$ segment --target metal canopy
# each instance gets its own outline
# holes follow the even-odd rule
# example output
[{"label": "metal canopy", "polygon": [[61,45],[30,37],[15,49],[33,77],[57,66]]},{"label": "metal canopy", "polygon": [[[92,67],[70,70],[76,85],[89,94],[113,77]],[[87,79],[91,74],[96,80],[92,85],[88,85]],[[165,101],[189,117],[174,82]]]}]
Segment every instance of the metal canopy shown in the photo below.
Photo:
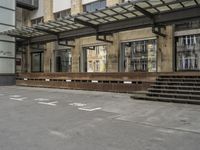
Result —
[{"label": "metal canopy", "polygon": [[[156,17],[160,19],[161,14],[170,14],[172,18],[174,17],[172,13],[177,11],[184,10],[185,13],[187,9],[193,10],[191,9],[195,8],[199,8],[200,4],[200,0],[139,0],[135,1],[129,1],[126,3],[118,4],[112,7],[106,7],[105,9],[97,10],[94,12],[85,12],[77,15],[64,18],[54,21],[49,21],[45,23],[32,27],[23,27],[19,29],[15,29],[7,31],[0,33],[2,34],[24,39],[34,39],[36,42],[35,38],[44,37],[48,35],[48,38],[41,40],[44,41],[51,41],[55,40],[59,38],[70,38],[74,36],[70,34],[75,32],[74,37],[81,36],[79,37],[84,36],[84,33],[75,33],[77,31],[80,30],[86,31],[92,34],[95,33],[97,34],[101,32],[102,35],[102,32],[101,28],[108,26],[111,33],[116,32],[121,29],[121,30],[126,29],[125,24],[117,28],[120,28],[115,31],[112,28],[115,24],[132,20],[132,24],[137,24],[140,19],[145,25],[144,21],[150,25],[151,24],[152,26],[156,24]],[[85,36],[90,34],[86,33],[85,32]],[[63,36],[64,33],[67,36]],[[106,31],[109,33],[109,30]],[[184,15],[188,14],[181,14]],[[197,16],[197,14],[194,15]],[[198,13],[200,12],[195,12]]]}]

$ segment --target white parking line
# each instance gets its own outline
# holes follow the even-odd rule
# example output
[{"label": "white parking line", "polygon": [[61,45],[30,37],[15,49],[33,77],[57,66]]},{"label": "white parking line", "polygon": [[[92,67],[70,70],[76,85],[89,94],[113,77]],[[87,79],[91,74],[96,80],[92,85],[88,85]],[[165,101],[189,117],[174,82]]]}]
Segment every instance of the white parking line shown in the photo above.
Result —
[{"label": "white parking line", "polygon": [[54,101],[52,102],[38,102],[38,104],[40,104],[52,106],[57,106],[55,105],[59,102],[58,101]]},{"label": "white parking line", "polygon": [[80,110],[89,111],[90,112],[98,110],[101,110],[103,108],[99,107],[97,108],[91,108],[93,109],[85,108],[77,108]]}]

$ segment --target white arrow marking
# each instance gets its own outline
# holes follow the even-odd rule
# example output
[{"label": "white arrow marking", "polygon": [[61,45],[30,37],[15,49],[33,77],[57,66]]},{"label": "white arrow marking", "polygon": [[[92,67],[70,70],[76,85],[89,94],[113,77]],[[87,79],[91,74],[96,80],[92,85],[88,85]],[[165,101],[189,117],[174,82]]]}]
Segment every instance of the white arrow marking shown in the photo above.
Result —
[{"label": "white arrow marking", "polygon": [[80,110],[89,111],[90,112],[98,110],[101,110],[103,108],[99,107],[97,108],[91,108],[93,109],[85,108],[77,108]]},{"label": "white arrow marking", "polygon": [[18,98],[22,96],[20,95],[10,95],[10,97],[14,98]]},{"label": "white arrow marking", "polygon": [[49,101],[49,99],[41,98],[38,98],[33,100],[37,101]]},{"label": "white arrow marking", "polygon": [[10,98],[11,100],[20,101],[25,101],[23,100],[27,98],[25,97],[21,97],[23,98]]},{"label": "white arrow marking", "polygon": [[37,103],[42,104],[52,106],[57,106],[55,105],[59,102],[57,101],[53,101],[55,102],[39,102]]},{"label": "white arrow marking", "polygon": [[86,106],[86,104],[80,103],[71,103],[68,105],[73,106],[81,107]]}]

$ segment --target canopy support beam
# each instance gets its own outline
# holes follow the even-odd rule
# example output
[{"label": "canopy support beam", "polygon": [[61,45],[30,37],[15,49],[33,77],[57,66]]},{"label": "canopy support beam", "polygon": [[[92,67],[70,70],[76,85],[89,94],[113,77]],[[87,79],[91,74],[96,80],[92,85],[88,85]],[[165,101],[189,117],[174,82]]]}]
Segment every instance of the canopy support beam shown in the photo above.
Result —
[{"label": "canopy support beam", "polygon": [[161,31],[161,27],[158,25],[157,27],[156,25],[155,21],[156,23],[154,15],[150,13],[144,9],[136,5],[134,5],[134,8],[150,19],[152,22],[152,32],[157,35],[159,36],[166,37],[166,34],[162,33]]}]

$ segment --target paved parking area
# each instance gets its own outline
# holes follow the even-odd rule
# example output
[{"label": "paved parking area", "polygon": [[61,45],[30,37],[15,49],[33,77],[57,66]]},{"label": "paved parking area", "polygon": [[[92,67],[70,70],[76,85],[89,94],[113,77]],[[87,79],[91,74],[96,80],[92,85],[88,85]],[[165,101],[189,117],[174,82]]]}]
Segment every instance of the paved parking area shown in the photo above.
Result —
[{"label": "paved parking area", "polygon": [[107,93],[103,92],[51,89],[9,86],[11,87],[0,87],[0,150],[200,150],[200,106],[168,103],[141,101],[131,100],[129,94]]}]

